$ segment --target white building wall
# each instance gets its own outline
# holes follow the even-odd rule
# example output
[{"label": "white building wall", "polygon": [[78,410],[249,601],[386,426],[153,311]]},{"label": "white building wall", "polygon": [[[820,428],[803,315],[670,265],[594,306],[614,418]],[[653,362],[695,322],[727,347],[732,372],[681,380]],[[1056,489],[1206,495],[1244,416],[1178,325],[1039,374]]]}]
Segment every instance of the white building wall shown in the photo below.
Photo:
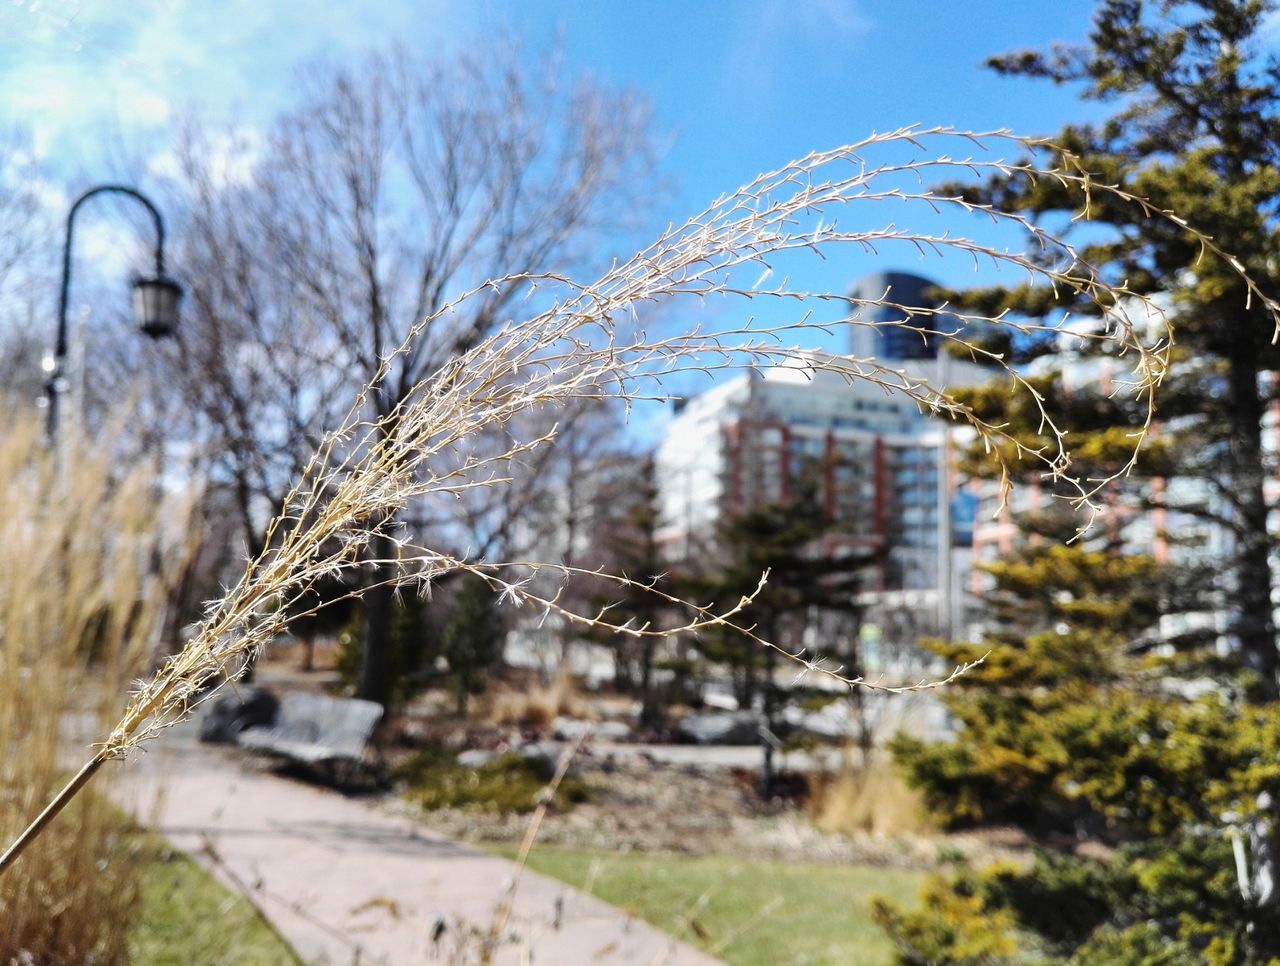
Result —
[{"label": "white building wall", "polygon": [[[849,539],[886,550],[888,563],[877,591],[908,589],[925,593],[935,614],[941,605],[938,589],[942,575],[950,575],[956,599],[967,585],[968,550],[952,550],[949,502],[956,483],[953,472],[940,473],[940,447],[950,444],[952,424],[923,412],[916,400],[862,379],[848,380],[834,372],[791,366],[768,369],[761,375],[741,375],[687,402],[673,419],[654,456],[661,510],[660,537],[675,557],[683,556],[713,538],[720,515],[738,499],[746,503],[781,499],[785,494],[778,454],[793,475],[799,460],[812,458],[816,464],[835,462],[840,479],[829,478],[824,485],[843,502],[832,509]],[[896,363],[913,379],[936,381],[940,371],[951,385],[975,385],[990,379],[990,370],[959,361],[913,360]],[[756,474],[751,481],[734,480],[734,472]],[[946,499],[939,499],[939,477],[945,477]]]}]

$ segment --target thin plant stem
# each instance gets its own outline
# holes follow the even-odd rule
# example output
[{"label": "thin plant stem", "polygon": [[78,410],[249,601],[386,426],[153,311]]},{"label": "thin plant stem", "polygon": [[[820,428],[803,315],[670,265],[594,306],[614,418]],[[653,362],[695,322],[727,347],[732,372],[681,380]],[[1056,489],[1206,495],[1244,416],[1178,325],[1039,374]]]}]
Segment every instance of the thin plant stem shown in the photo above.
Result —
[{"label": "thin plant stem", "polygon": [[562,752],[553,776],[540,794],[538,805],[527,826],[515,862],[516,870],[506,894],[495,913],[486,941],[482,948],[482,962],[490,963],[513,909],[517,890],[527,865],[527,861],[549,807],[566,775],[572,761],[580,749],[586,736],[585,731],[567,748]]},{"label": "thin plant stem", "polygon": [[0,857],[0,875],[15,862],[30,843],[35,840],[43,830],[75,797],[109,758],[105,753],[100,753],[85,764],[16,839]]}]

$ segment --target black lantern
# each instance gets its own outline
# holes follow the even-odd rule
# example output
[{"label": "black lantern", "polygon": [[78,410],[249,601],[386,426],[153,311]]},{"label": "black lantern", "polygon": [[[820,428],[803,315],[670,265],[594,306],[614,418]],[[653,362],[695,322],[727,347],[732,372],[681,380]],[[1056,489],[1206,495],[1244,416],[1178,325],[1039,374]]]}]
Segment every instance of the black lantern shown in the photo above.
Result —
[{"label": "black lantern", "polygon": [[161,338],[172,334],[177,327],[180,303],[183,293],[181,286],[172,279],[162,275],[153,277],[138,277],[133,282],[133,310],[135,319],[141,332],[152,338]]},{"label": "black lantern", "polygon": [[84,203],[95,196],[106,193],[123,195],[138,201],[147,209],[154,223],[156,238],[154,276],[136,278],[133,282],[133,310],[139,328],[148,337],[159,338],[171,335],[176,330],[179,304],[183,293],[178,283],[166,275],[164,263],[165,230],[161,215],[152,202],[134,188],[122,185],[106,184],[92,188],[80,195],[72,205],[67,217],[59,311],[54,351],[46,366],[45,397],[48,404],[47,430],[50,441],[56,439],[59,410],[59,399],[66,389],[65,369],[69,346],[67,319],[71,276],[73,231],[76,214]]}]

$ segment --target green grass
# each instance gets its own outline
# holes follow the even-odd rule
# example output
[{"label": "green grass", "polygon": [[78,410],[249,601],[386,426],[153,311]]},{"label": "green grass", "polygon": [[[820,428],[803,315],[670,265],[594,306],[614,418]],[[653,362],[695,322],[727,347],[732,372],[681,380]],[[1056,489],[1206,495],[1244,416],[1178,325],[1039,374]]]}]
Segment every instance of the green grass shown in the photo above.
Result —
[{"label": "green grass", "polygon": [[[920,873],[855,866],[770,862],[746,862],[724,857],[690,857],[660,854],[610,853],[536,846],[528,861],[531,869],[581,888],[736,966],[774,966],[778,964],[888,964],[893,950],[888,940],[870,920],[867,903],[871,895],[883,895],[911,904],[923,877]],[[502,846],[495,849],[510,859],[517,848]]]},{"label": "green grass", "polygon": [[143,851],[147,864],[143,874],[140,916],[131,935],[130,964],[145,966],[199,966],[234,963],[238,966],[295,966],[299,961],[279,938],[257,916],[252,905],[240,896],[230,892],[192,861],[155,840],[149,840]]}]

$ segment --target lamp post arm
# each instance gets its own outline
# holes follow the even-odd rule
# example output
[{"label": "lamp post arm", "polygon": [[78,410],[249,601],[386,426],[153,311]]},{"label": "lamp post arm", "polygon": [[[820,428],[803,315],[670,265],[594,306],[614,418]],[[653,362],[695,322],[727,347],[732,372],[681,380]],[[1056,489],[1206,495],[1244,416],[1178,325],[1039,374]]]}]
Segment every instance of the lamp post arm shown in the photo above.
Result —
[{"label": "lamp post arm", "polygon": [[109,193],[126,195],[140,202],[149,212],[154,222],[156,233],[155,264],[157,276],[164,276],[164,253],[165,231],[163,220],[157,208],[148,198],[132,187],[113,184],[107,184],[92,188],[79,196],[72,205],[67,218],[63,255],[63,263],[57,331],[54,356],[59,362],[67,356],[68,348],[67,320],[69,301],[73,235],[75,216],[82,205],[91,198],[100,194]]},{"label": "lamp post arm", "polygon": [[157,208],[148,198],[132,187],[114,184],[104,184],[87,190],[74,201],[67,217],[64,245],[59,307],[52,365],[46,385],[46,395],[48,406],[47,431],[51,440],[55,437],[58,421],[59,396],[65,363],[69,348],[68,318],[74,223],[76,214],[85,202],[98,195],[108,193],[125,195],[138,201],[148,210],[154,222],[156,235],[155,261],[157,277],[164,278],[164,252],[165,230],[163,220]]}]

